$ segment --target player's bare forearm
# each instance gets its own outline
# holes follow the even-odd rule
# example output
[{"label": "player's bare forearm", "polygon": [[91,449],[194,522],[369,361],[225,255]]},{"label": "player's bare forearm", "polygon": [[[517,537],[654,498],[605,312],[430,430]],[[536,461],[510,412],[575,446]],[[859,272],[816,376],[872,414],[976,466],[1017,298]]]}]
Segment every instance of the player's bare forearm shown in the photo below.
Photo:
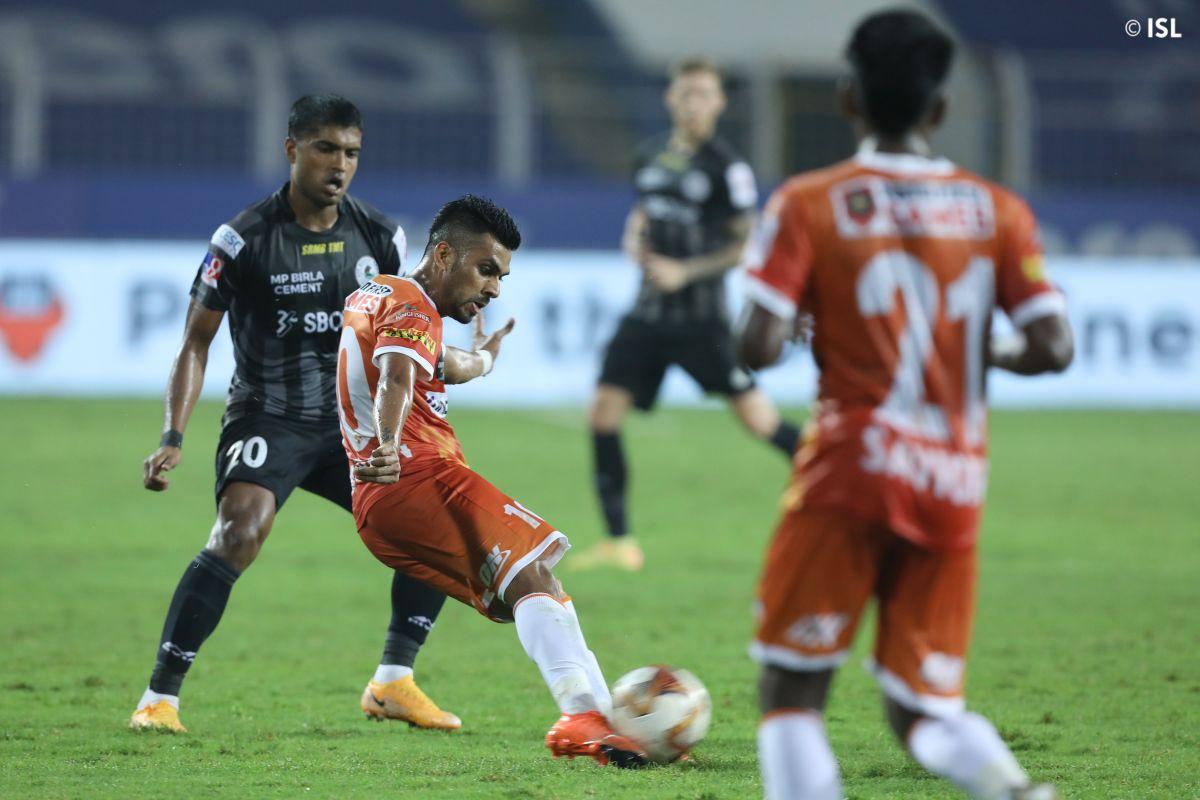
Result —
[{"label": "player's bare forearm", "polygon": [[1029,376],[1063,371],[1072,363],[1074,352],[1074,339],[1070,325],[1065,317],[1054,315],[1034,320],[1022,328],[1019,336],[1006,340],[993,340],[989,354],[989,365],[1017,374]]},{"label": "player's bare forearm", "polygon": [[374,408],[374,418],[380,444],[365,460],[352,462],[352,473],[356,481],[383,484],[391,484],[397,481],[400,475],[399,452],[401,448],[400,436],[407,417],[411,411],[416,380],[416,363],[405,356],[395,353],[385,353],[380,360],[380,375]]},{"label": "player's bare forearm", "polygon": [[630,212],[626,219],[621,244],[622,250],[629,259],[640,264],[645,248],[645,235],[647,224],[647,218],[644,211],[639,208],[635,207]]},{"label": "player's bare forearm", "polygon": [[485,360],[478,352],[464,350],[446,345],[444,349],[444,382],[448,385],[461,384],[482,376],[486,365]]},{"label": "player's bare forearm", "polygon": [[170,372],[165,400],[164,431],[184,431],[202,388],[210,345],[220,326],[225,313],[208,309],[192,300],[188,310],[183,340]]},{"label": "player's bare forearm", "polygon": [[761,369],[776,363],[781,358],[785,344],[795,327],[793,321],[783,319],[752,302],[744,312],[738,335],[738,351],[740,359],[751,369]]},{"label": "player's bare forearm", "polygon": [[712,253],[687,259],[683,263],[691,281],[724,273],[740,263],[747,242],[754,226],[754,216],[747,213],[734,218],[730,224],[730,240],[727,245]]},{"label": "player's bare forearm", "polygon": [[165,474],[180,464],[182,436],[199,395],[203,383],[209,348],[223,318],[223,312],[210,310],[192,301],[188,311],[183,341],[172,366],[166,391],[163,436],[157,449],[143,461],[143,486],[151,491],[164,491],[170,486]]},{"label": "player's bare forearm", "polygon": [[473,324],[472,351],[467,351],[448,346],[443,349],[444,379],[445,384],[460,384],[488,374],[499,356],[502,340],[514,329],[516,319],[510,318],[505,325],[491,333],[487,333],[484,326],[484,316],[482,309],[476,316]]}]

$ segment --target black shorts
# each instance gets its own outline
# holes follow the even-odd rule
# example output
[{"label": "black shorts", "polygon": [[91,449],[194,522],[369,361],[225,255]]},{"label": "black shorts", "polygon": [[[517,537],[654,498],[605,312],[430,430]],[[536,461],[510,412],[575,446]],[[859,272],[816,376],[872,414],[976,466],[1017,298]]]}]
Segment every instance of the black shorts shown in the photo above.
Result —
[{"label": "black shorts", "polygon": [[215,494],[218,505],[225,487],[232,482],[248,482],[263,486],[274,493],[277,511],[297,486],[325,498],[351,511],[351,486],[349,469],[337,421],[321,422],[294,420],[268,413],[256,412],[227,422],[223,426],[216,453],[216,475]]},{"label": "black shorts", "polygon": [[648,322],[626,316],[621,322],[605,353],[598,383],[612,385],[626,389],[632,394],[635,407],[644,411],[653,408],[668,365],[676,364],[685,370],[705,392],[731,397],[745,393],[755,386],[753,375],[738,360],[732,335],[727,325],[719,320],[703,323],[673,324]]}]

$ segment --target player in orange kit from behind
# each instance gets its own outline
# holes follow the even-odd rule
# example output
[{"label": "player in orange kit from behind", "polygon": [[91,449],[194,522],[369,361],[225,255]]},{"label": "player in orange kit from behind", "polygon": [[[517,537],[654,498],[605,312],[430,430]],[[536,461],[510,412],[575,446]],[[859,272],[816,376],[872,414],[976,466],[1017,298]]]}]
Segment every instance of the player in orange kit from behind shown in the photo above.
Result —
[{"label": "player in orange kit from behind", "polygon": [[[987,479],[984,379],[988,364],[1022,374],[1063,371],[1072,359],[1073,345],[1062,296],[1045,277],[1034,218],[1025,203],[1005,189],[928,154],[928,138],[946,109],[941,90],[954,48],[947,36],[916,11],[887,11],[869,17],[856,28],[847,50],[854,78],[842,87],[842,103],[862,142],[856,158],[790,179],[771,198],[749,267],[751,307],[741,341],[741,355],[754,368],[777,361],[800,310],[814,317],[813,351],[821,373],[818,398],[768,556],[759,590],[760,612],[752,653],[761,663],[759,753],[766,797],[793,800],[841,800],[839,770],[825,734],[822,715],[834,669],[846,659],[864,606],[873,595],[879,608],[872,668],[884,694],[889,723],[917,761],[980,800],[1048,800],[1058,795],[1051,785],[1031,783],[988,719],[964,710],[964,667],[974,605],[977,530]],[[1003,350],[989,346],[990,321],[997,305],[1023,333],[1023,343]]]},{"label": "player in orange kit from behind", "polygon": [[[515,621],[518,638],[539,669],[562,715],[545,737],[554,756],[590,756],[602,764],[637,767],[646,762],[645,754],[631,741],[614,733],[607,720],[612,701],[596,659],[585,643],[574,606],[550,570],[570,546],[565,536],[530,510],[503,493],[468,467],[447,415],[446,381],[461,382],[488,374],[513,321],[490,336],[484,335],[480,311],[497,296],[521,237],[509,214],[489,201],[469,195],[446,204],[435,217],[422,261],[408,277],[379,276],[347,297],[338,362],[337,390],[344,446],[354,473],[353,508],[361,538],[378,560],[448,594],[496,621]],[[471,353],[444,349],[442,316],[464,323],[476,319],[475,348]]]}]

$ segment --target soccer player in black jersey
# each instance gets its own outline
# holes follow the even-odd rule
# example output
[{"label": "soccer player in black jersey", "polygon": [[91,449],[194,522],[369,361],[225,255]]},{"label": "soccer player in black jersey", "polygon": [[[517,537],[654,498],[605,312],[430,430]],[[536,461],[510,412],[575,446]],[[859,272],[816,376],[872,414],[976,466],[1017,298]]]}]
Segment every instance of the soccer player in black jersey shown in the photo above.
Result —
[{"label": "soccer player in black jersey", "polygon": [[678,364],[707,392],[726,396],[736,417],[751,433],[779,448],[790,458],[798,442],[799,429],[784,420],[737,357],[727,313],[724,290],[725,273],[737,264],[752,227],[757,194],[753,170],[714,131],[726,102],[719,69],[706,58],[685,59],[673,69],[664,101],[673,122],[672,130],[649,141],[636,156],[633,177],[638,199],[627,220],[621,248],[644,271],[638,297],[608,347],[590,413],[597,490],[609,537],[573,559],[571,566],[581,568],[610,564],[634,570],[643,566],[642,550],[627,533],[626,500],[627,469],[620,441],[620,426],[631,405],[646,412],[653,407],[667,366]]},{"label": "soccer player in black jersey", "polygon": [[[255,559],[287,497],[297,486],[351,510],[351,480],[339,430],[335,385],[343,299],[378,273],[397,274],[403,269],[407,246],[402,229],[375,209],[346,193],[357,169],[362,137],[361,115],[351,102],[335,95],[311,95],[298,99],[291,110],[285,148],[291,181],[216,230],[193,284],[182,345],[171,369],[166,398],[166,417],[160,447],[144,461],[144,487],[157,492],[169,488],[165,473],[179,465],[184,429],[200,392],[210,343],[228,313],[236,363],[216,455],[216,520],[206,546],[186,569],[169,606],[150,683],[132,718],[131,727],[184,731],[178,716],[178,697],[184,677],[202,643],[218,625],[234,582]],[[399,718],[421,727],[457,729],[459,718],[438,708],[412,681],[412,662],[445,601],[443,594],[397,571],[392,582],[392,614],[380,667],[362,695],[362,710],[374,718]],[[442,365],[447,383],[455,382],[457,352],[450,350]]]}]

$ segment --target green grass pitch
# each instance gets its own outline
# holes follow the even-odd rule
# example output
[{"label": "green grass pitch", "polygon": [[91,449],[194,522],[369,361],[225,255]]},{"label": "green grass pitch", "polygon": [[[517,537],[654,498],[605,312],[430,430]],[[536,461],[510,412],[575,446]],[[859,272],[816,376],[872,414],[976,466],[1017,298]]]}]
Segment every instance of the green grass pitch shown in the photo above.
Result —
[{"label": "green grass pitch", "polygon": [[[202,650],[182,693],[186,736],[132,734],[124,727],[148,676],[168,597],[187,562],[204,543],[212,517],[212,459],[220,408],[202,403],[190,427],[184,463],[164,496],[140,489],[140,462],[155,439],[161,408],[155,402],[3,399],[0,403],[3,474],[0,497],[0,797],[751,798],[761,793],[755,757],[755,668],[745,655],[753,587],[786,472],[781,458],[742,434],[723,411],[665,411],[631,421],[627,439],[633,473],[632,516],[649,558],[643,574],[560,572],[610,680],[643,663],[671,662],[695,671],[712,690],[714,726],[690,763],[632,773],[600,769],[589,761],[552,761],[540,741],[556,710],[512,631],[449,602],[416,667],[424,689],[466,721],[462,733],[447,735],[369,723],[357,711],[358,695],[376,663],[388,614],[388,572],[366,552],[346,514],[299,491],[284,509],[259,561],[235,587],[223,624]],[[969,669],[969,704],[992,718],[1032,774],[1060,783],[1068,798],[1199,798],[1200,784],[1200,416],[1192,413],[995,413],[991,491],[983,536],[979,609]],[[598,536],[581,412],[460,411],[451,414],[475,468],[585,546]],[[877,693],[856,659],[839,675],[827,721],[849,799],[953,798],[955,790],[927,776],[893,743],[880,717]]]}]

